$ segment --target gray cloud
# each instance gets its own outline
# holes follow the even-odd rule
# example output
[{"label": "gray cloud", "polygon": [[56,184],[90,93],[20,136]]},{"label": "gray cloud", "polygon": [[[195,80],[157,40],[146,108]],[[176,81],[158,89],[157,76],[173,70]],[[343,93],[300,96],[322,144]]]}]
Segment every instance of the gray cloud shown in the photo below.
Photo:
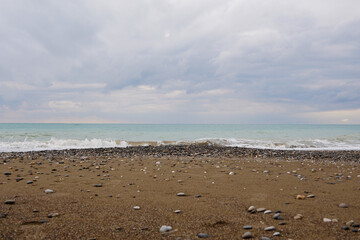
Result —
[{"label": "gray cloud", "polygon": [[[360,2],[353,0],[344,2],[339,0],[323,1],[233,1],[178,1],[163,0],[122,2],[116,1],[40,1],[36,2],[20,1],[1,1],[0,7],[0,114],[3,122],[95,121],[116,122],[220,122],[229,123],[340,122],[350,113],[349,123],[359,122],[360,90],[360,42]],[[332,117],[328,122],[329,110]],[[311,117],[313,112],[317,118]]]}]

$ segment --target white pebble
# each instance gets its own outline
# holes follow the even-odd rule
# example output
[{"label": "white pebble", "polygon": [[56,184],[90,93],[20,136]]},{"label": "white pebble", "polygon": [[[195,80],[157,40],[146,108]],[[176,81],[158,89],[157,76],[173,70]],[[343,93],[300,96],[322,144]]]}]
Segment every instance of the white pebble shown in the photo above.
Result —
[{"label": "white pebble", "polygon": [[48,194],[51,193],[55,192],[51,189],[46,189],[44,192]]},{"label": "white pebble", "polygon": [[162,233],[167,232],[168,232],[172,230],[172,228],[173,227],[164,225],[160,227],[160,232],[164,232]]}]

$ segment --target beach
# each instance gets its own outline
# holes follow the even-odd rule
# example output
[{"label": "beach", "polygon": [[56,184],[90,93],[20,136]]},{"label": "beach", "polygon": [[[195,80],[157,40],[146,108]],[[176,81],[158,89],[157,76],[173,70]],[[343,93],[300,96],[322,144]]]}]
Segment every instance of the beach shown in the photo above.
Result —
[{"label": "beach", "polygon": [[143,146],[120,148],[105,148],[43,151],[33,152],[0,152],[0,239],[197,239],[201,238],[216,239],[241,239],[245,238],[266,239],[359,239],[360,209],[359,197],[360,193],[360,151],[309,151],[256,149],[192,144],[187,145]]}]

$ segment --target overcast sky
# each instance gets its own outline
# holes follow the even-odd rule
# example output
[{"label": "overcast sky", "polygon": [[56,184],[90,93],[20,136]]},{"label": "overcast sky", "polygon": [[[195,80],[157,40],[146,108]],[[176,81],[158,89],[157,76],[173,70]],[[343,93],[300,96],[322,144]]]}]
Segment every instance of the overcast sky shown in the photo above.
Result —
[{"label": "overcast sky", "polygon": [[113,0],[53,1],[49,0],[25,1],[1,0],[0,5],[0,122],[107,122],[130,123],[360,123],[360,0],[195,0],[149,0],[123,1]]}]

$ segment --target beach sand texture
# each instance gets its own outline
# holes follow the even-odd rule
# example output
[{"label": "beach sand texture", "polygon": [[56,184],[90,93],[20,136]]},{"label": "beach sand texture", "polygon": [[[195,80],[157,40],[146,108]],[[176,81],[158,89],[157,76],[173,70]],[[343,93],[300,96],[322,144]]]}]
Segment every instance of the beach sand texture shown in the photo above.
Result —
[{"label": "beach sand texture", "polygon": [[[0,239],[197,239],[203,237],[210,239],[242,239],[245,232],[250,232],[255,240],[265,236],[274,239],[360,239],[360,233],[356,231],[360,222],[360,172],[359,165],[360,153],[356,151],[314,152],[306,151],[281,151],[202,146],[187,146],[132,147],[124,148],[71,150],[16,153],[0,153]],[[171,226],[171,230],[164,232],[159,231],[163,225]],[[274,220],[275,211],[280,211],[280,217]],[[274,230],[264,231],[268,226],[274,226]],[[248,212],[249,206],[254,206],[255,210]],[[265,215],[264,209],[272,211]],[[251,229],[242,229],[249,224]],[[347,222],[349,229],[344,231]],[[273,236],[276,231],[280,236]]]}]

